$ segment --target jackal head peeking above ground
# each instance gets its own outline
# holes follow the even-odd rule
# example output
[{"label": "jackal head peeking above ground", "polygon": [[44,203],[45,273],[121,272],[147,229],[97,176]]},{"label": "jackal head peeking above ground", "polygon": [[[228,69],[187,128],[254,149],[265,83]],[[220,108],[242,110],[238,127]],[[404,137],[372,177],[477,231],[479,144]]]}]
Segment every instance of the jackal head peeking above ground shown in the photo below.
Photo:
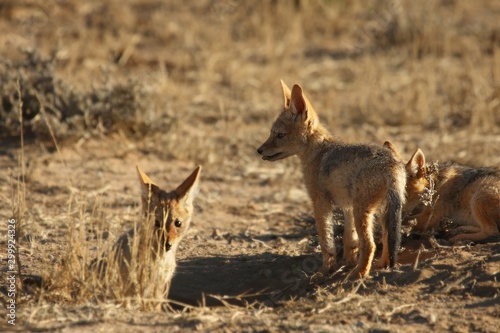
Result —
[{"label": "jackal head peeking above ground", "polygon": [[275,161],[298,154],[300,155],[306,148],[311,136],[318,138],[324,137],[325,139],[329,136],[327,131],[320,123],[316,113],[299,85],[295,84],[291,91],[282,80],[281,82],[284,100],[284,106],[283,111],[278,117],[272,127],[269,138],[256,151],[262,155],[262,160]]},{"label": "jackal head peeking above ground", "polygon": [[137,166],[139,176],[141,189],[142,209],[144,216],[150,216],[149,220],[154,221],[154,229],[153,246],[156,246],[159,251],[175,251],[180,241],[186,233],[190,223],[193,210],[193,200],[198,191],[198,179],[201,168],[199,165],[175,190],[168,192],[161,189]]}]

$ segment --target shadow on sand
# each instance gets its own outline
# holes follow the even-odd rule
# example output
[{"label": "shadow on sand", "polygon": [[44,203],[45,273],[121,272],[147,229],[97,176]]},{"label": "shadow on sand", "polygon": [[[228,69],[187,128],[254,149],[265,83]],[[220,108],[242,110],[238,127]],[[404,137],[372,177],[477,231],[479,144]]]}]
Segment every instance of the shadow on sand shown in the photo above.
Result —
[{"label": "shadow on sand", "polygon": [[257,255],[245,255],[196,258],[179,262],[172,283],[169,298],[175,301],[197,306],[199,305],[214,306],[222,305],[220,298],[232,304],[242,304],[246,302],[259,301],[268,306],[272,306],[292,296],[299,296],[311,288],[308,277],[319,269],[321,265],[321,257],[312,253],[294,257],[269,253],[264,253]]},{"label": "shadow on sand", "polygon": [[[169,298],[174,301],[195,306],[203,305],[210,306],[218,306],[226,302],[233,304],[243,305],[247,302],[258,301],[267,306],[276,306],[285,300],[314,294],[314,288],[321,287],[349,290],[358,282],[346,281],[348,267],[317,284],[311,283],[311,276],[319,270],[322,262],[320,253],[310,253],[294,257],[272,253],[263,253],[256,255],[243,255],[193,258],[179,262],[171,287]],[[421,284],[423,288],[429,288],[440,281],[446,281],[452,285],[456,278],[452,276],[453,267],[443,267],[433,261],[439,251],[429,250],[421,252],[420,249],[423,242],[430,248],[426,241],[411,238],[404,241],[404,250],[400,252],[397,267],[390,269],[372,269],[370,276],[361,283],[364,287],[356,291],[361,294],[373,292],[383,285],[401,287],[413,284]],[[471,278],[481,279],[484,274],[478,271]],[[489,288],[480,294],[488,295],[492,292]],[[374,258],[379,259],[380,247]],[[338,254],[337,260],[341,260],[341,254]]]}]

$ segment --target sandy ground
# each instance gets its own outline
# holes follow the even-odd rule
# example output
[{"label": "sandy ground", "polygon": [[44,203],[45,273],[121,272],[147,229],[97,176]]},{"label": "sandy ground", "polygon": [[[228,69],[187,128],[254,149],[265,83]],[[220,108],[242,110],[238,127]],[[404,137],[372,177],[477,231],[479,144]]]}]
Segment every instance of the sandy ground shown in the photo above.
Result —
[{"label": "sandy ground", "polygon": [[[193,223],[179,250],[178,269],[173,281],[170,297],[177,302],[203,308],[204,314],[199,314],[200,309],[177,314],[156,314],[152,318],[113,308],[107,316],[104,309],[82,310],[81,306],[71,305],[73,315],[65,305],[56,319],[42,309],[35,312],[38,306],[28,302],[19,308],[21,327],[59,329],[66,331],[123,330],[144,331],[187,329],[243,331],[278,330],[342,331],[393,330],[419,331],[438,330],[495,332],[500,322],[499,291],[500,247],[498,243],[472,245],[468,244],[449,245],[443,240],[437,241],[414,235],[404,237],[398,265],[394,270],[375,270],[369,278],[361,282],[344,282],[345,274],[340,272],[318,284],[311,283],[311,277],[321,264],[310,206],[297,174],[284,179],[284,169],[266,164],[256,157],[254,165],[248,167],[244,174],[229,171],[221,174],[216,168],[205,168]],[[111,230],[110,241],[129,228],[137,215],[139,186],[133,166],[123,161],[136,161],[160,184],[176,184],[190,171],[185,162],[169,162],[110,139],[103,142],[90,141],[75,149],[71,147],[61,149],[61,154],[47,154],[34,147],[25,152],[35,161],[28,185],[30,213],[35,222],[28,226],[21,247],[24,274],[42,275],[50,264],[55,271],[64,253],[67,218],[77,212],[68,212],[69,197],[82,195],[90,208],[96,199]],[[16,159],[4,156],[1,163],[4,170],[16,170]],[[68,173],[73,187],[65,186]],[[335,232],[341,236],[341,222]],[[8,185],[4,183],[3,188],[8,192]]]},{"label": "sandy ground", "polygon": [[[68,231],[75,226],[102,223],[110,242],[134,225],[139,211],[139,184],[135,169],[137,164],[160,185],[172,190],[199,164],[203,165],[200,190],[191,227],[178,251],[178,266],[170,293],[173,310],[159,313],[128,309],[116,304],[76,300],[52,292],[34,289],[28,284],[19,292],[16,327],[0,322],[1,331],[184,332],[271,332],[286,331],[309,332],[497,332],[500,326],[500,242],[449,244],[442,234],[426,235],[405,232],[397,266],[393,269],[375,270],[364,281],[345,281],[345,268],[316,284],[310,280],[321,264],[312,211],[296,157],[273,163],[262,161],[255,150],[265,139],[281,102],[279,79],[301,82],[321,117],[335,136],[350,142],[394,142],[407,159],[416,147],[421,147],[430,159],[453,160],[472,165],[500,165],[500,149],[497,90],[487,87],[488,98],[478,102],[472,97],[478,75],[489,70],[496,74],[500,46],[491,52],[477,35],[454,36],[440,47],[431,45],[428,57],[405,56],[401,49],[368,50],[352,55],[335,46],[354,36],[342,33],[351,25],[361,26],[368,13],[357,6],[335,16],[338,25],[324,28],[335,43],[318,33],[312,38],[294,36],[298,30],[289,29],[284,41],[269,32],[267,40],[255,26],[271,30],[269,14],[242,2],[202,2],[189,8],[175,2],[168,7],[157,1],[128,1],[122,6],[114,2],[80,4],[70,1],[42,10],[36,0],[2,6],[1,27],[18,30],[33,13],[37,13],[36,37],[17,39],[2,38],[4,58],[14,61],[23,57],[13,44],[34,40],[43,55],[53,46],[57,30],[64,42],[57,56],[55,75],[72,87],[108,87],[133,77],[150,95],[137,119],[152,119],[139,134],[127,128],[102,131],[75,132],[54,124],[55,138],[28,133],[22,148],[19,135],[2,136],[0,147],[0,210],[3,221],[15,216],[16,207],[24,207],[19,244],[23,274],[35,280],[59,274],[70,245]],[[489,11],[477,9],[473,13],[485,24],[499,11],[493,4]],[[454,5],[453,30],[464,19],[467,5]],[[341,263],[342,219],[338,213],[335,234]],[[82,238],[95,253],[92,228],[86,229]],[[6,238],[1,238],[2,274],[6,272]],[[2,280],[2,315],[7,301],[6,286]],[[461,57],[457,39],[472,58]],[[135,27],[141,37],[136,42],[130,27]],[[253,10],[244,21],[240,9]],[[206,8],[212,8],[211,16],[200,16]],[[155,12],[173,13],[168,20]],[[310,29],[303,17],[303,31]],[[440,89],[451,92],[443,97]]]}]

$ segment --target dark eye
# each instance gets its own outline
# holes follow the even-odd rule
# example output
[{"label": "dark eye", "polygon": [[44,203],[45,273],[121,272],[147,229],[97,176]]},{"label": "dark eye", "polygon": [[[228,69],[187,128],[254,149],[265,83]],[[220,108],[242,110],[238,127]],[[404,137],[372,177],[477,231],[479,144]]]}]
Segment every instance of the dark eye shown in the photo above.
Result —
[{"label": "dark eye", "polygon": [[277,138],[281,139],[281,138],[285,137],[285,133],[278,133],[277,136]]},{"label": "dark eye", "polygon": [[175,220],[174,224],[176,228],[177,226],[177,228],[181,227],[182,223],[180,220]]}]

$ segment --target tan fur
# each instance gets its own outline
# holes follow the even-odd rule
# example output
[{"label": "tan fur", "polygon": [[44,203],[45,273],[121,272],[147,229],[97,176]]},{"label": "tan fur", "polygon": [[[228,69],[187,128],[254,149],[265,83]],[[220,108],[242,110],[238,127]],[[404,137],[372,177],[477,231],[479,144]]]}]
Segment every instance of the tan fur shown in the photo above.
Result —
[{"label": "tan fur", "polygon": [[[417,149],[410,160],[405,166],[405,169],[407,173],[406,192],[406,198],[404,208],[405,215],[409,214],[414,209],[421,204],[421,194],[424,194],[425,189],[429,187],[429,183],[425,176],[426,171],[425,164],[425,158],[421,150]],[[402,160],[402,158],[396,147],[391,142],[387,141],[382,145],[391,151],[397,159]]]},{"label": "tan fur", "polygon": [[[399,217],[391,215],[391,219],[399,222],[389,223],[390,233],[396,238],[391,246],[396,248],[399,244],[399,235],[401,206],[403,201],[406,175],[403,164],[397,160],[389,150],[373,145],[351,145],[336,141],[320,122],[318,117],[299,85],[294,85],[292,91],[282,82],[284,101],[284,109],[273,125],[268,140],[257,150],[264,160],[274,161],[294,155],[298,156],[301,161],[305,184],[313,204],[315,217],[323,258],[323,272],[331,271],[336,263],[336,258],[332,219],[334,206],[341,207],[344,211],[345,220],[344,237],[344,257],[349,264],[355,264],[359,241],[359,256],[356,267],[352,270],[350,276],[355,278],[367,275],[370,270],[375,251],[375,243],[373,237],[374,214],[378,214],[385,220],[387,208],[399,212]],[[379,266],[388,266],[391,257],[394,264],[397,249],[389,252],[387,225],[383,223],[384,232],[382,257]],[[389,194],[394,196],[388,199]]]},{"label": "tan fur", "polygon": [[418,207],[423,210],[410,218],[416,218],[417,222],[416,229],[421,231],[436,228],[445,217],[462,226],[457,229],[461,233],[451,238],[451,241],[467,240],[480,241],[490,237],[500,235],[500,170],[496,168],[474,168],[448,162],[440,165],[436,172],[429,172],[428,167],[425,163],[425,157],[421,150],[417,150],[406,165],[408,176],[407,188],[408,198],[404,211],[410,212],[419,205],[419,196],[428,188],[431,178],[434,183],[436,193],[435,198],[439,196],[433,207],[422,205]]},{"label": "tan fur", "polygon": [[394,157],[402,161],[402,157],[401,156],[397,150],[394,144],[393,144],[389,141],[385,141],[383,145],[383,146],[391,151],[394,155]]},{"label": "tan fur", "polygon": [[[171,192],[167,192],[161,189],[137,166],[141,191],[142,211],[145,218],[139,226],[130,230],[119,238],[113,248],[115,266],[119,269],[122,283],[131,287],[126,288],[126,295],[133,296],[139,292],[137,285],[144,285],[142,296],[147,298],[158,299],[167,299],[170,284],[176,265],[176,251],[180,242],[189,228],[193,211],[193,202],[198,190],[198,179],[201,168],[199,165],[184,182]],[[108,258],[99,263],[100,275],[104,277],[108,264]]]}]

